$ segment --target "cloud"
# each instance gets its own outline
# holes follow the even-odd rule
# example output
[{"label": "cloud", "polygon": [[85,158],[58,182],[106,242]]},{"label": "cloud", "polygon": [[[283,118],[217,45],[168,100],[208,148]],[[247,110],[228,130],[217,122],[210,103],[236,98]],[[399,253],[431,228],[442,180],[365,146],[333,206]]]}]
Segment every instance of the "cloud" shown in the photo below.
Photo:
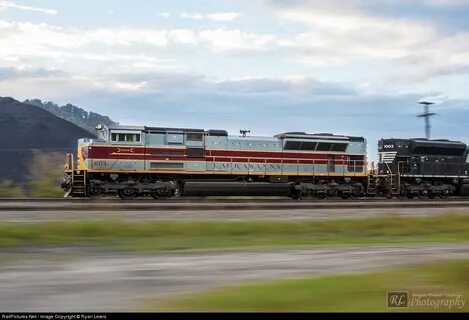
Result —
[{"label": "cloud", "polygon": [[[279,39],[276,43],[278,49],[307,67],[322,67],[341,66],[345,68],[352,66],[357,62],[364,61],[371,64],[379,63],[383,66],[392,66],[389,72],[397,74],[382,74],[389,81],[412,83],[420,82],[444,75],[466,74],[469,58],[469,32],[465,30],[444,30],[436,21],[440,21],[441,11],[438,19],[413,19],[403,13],[418,9],[418,5],[445,7],[469,6],[468,1],[420,0],[416,1],[404,0],[384,0],[376,7],[373,2],[361,0],[342,1],[338,0],[292,0],[288,1],[270,0],[267,7],[283,21],[302,25],[306,30],[293,36],[289,39]],[[399,15],[387,13],[393,12],[392,8],[400,8]],[[398,7],[404,5],[408,7]]]},{"label": "cloud", "polygon": [[[9,67],[26,64],[45,69],[55,66],[74,74],[93,77],[96,73],[108,74],[129,71],[137,74],[151,70],[157,72],[165,71],[204,72],[215,78],[238,77],[218,86],[219,91],[224,87],[237,86],[246,94],[260,94],[255,87],[272,93],[285,86],[291,86],[292,78],[274,82],[270,77],[289,74],[300,75],[314,75],[315,79],[344,79],[348,82],[357,82],[357,86],[363,88],[369,83],[369,92],[381,92],[384,83],[389,90],[399,86],[415,86],[424,81],[447,75],[453,76],[467,74],[469,57],[469,31],[461,31],[450,33],[444,32],[433,22],[419,19],[413,20],[400,15],[384,14],[369,1],[359,0],[342,1],[336,0],[283,0],[270,0],[262,13],[279,24],[271,28],[251,29],[249,24],[236,27],[206,27],[205,23],[195,28],[157,28],[130,26],[110,27],[62,27],[41,23],[0,21],[0,65]],[[241,14],[234,12],[204,13],[185,13],[180,14],[187,18],[214,21],[231,21]],[[296,79],[300,84],[294,86],[299,96],[313,88],[319,94],[330,89],[322,83]],[[130,81],[116,79],[109,84],[117,90],[116,83],[131,84],[139,91],[149,90],[153,85],[150,81],[140,87],[141,80]],[[390,6],[396,4],[412,4],[411,0],[382,0]],[[170,12],[157,12],[153,16],[170,17]],[[417,0],[434,6],[445,4],[424,0]],[[462,4],[452,1],[445,5],[457,6]],[[344,87],[344,92],[353,93],[350,88]],[[243,82],[238,81],[241,76],[245,78]]]},{"label": "cloud", "polygon": [[240,13],[232,12],[226,12],[224,13],[216,13],[208,14],[207,13],[206,18],[210,20],[217,21],[225,22],[232,21],[240,17],[241,15]]},{"label": "cloud", "polygon": [[200,13],[194,13],[184,12],[180,14],[181,18],[186,19],[202,20],[204,19],[204,15]]},{"label": "cloud", "polygon": [[0,8],[9,8],[23,10],[28,11],[32,11],[44,13],[50,15],[55,15],[59,12],[58,11],[54,9],[50,9],[35,7],[20,5],[14,3],[9,1],[0,1]]},{"label": "cloud", "polygon": [[452,7],[469,6],[469,3],[465,0],[385,0],[385,1],[393,3],[404,3],[413,4],[418,3],[429,6],[444,7]]},{"label": "cloud", "polygon": [[336,83],[330,83],[319,81],[306,77],[284,77],[281,79],[257,78],[249,78],[237,79],[221,82],[217,85],[220,90],[239,93],[252,93],[256,94],[261,93],[274,93],[289,92],[298,96],[325,95],[337,96],[342,95],[352,95],[357,94],[356,89],[350,86]]},{"label": "cloud", "polygon": [[277,14],[283,19],[305,24],[311,30],[296,35],[291,42],[286,42],[285,46],[301,47],[306,54],[316,52],[326,52],[329,58],[331,54],[344,57],[344,59],[356,59],[357,57],[390,59],[404,56],[413,50],[428,44],[435,38],[435,30],[432,25],[418,22],[376,16],[363,11],[353,5],[354,1],[345,3],[331,0],[332,1],[296,2],[292,5],[282,4],[277,5],[278,9]]},{"label": "cloud", "polygon": [[54,27],[43,23],[37,24],[26,22],[8,22],[0,20],[0,61],[9,62],[15,65],[24,62],[36,64],[36,66],[64,65],[69,62],[75,67],[86,67],[78,61],[82,60],[93,61],[97,63],[109,62],[136,63],[144,63],[161,66],[162,68],[174,66],[172,58],[163,58],[151,53],[149,49],[158,50],[165,48],[171,43],[177,43],[184,44],[192,42],[191,33],[183,30],[175,30],[170,31],[139,28],[121,28],[111,29],[107,28],[95,29],[85,29]]},{"label": "cloud", "polygon": [[55,69],[35,68],[31,66],[19,66],[17,67],[0,67],[0,81],[7,80],[19,79],[23,78],[47,78],[61,76],[65,74],[65,72]]},{"label": "cloud", "polygon": [[133,51],[133,55],[142,56],[139,52],[160,51],[175,45],[191,45],[204,47],[216,52],[236,51],[255,52],[271,51],[281,58],[286,58],[307,67],[319,67],[341,65],[345,66],[356,61],[367,59],[381,60],[399,64],[404,67],[411,56],[420,61],[424,61],[425,56],[432,54],[434,58],[428,59],[426,64],[420,62],[420,69],[415,73],[433,75],[430,69],[443,68],[438,63],[457,66],[462,65],[469,59],[469,33],[461,32],[454,35],[440,34],[436,28],[431,24],[394,18],[381,18],[359,10],[347,2],[351,10],[339,10],[338,4],[331,1],[317,1],[302,6],[296,1],[293,5],[276,4],[274,10],[282,19],[303,24],[308,27],[304,31],[288,37],[272,34],[262,34],[236,29],[221,28],[196,30],[188,29],[162,29],[129,27],[86,29],[55,27],[45,24],[0,21],[0,59],[18,59],[18,57],[49,57],[63,59],[98,56],[103,56],[103,51],[112,51],[114,56]]},{"label": "cloud", "polygon": [[469,64],[465,64],[457,65],[459,64],[451,65],[452,64],[446,65],[441,64],[439,65],[426,66],[415,71],[405,72],[400,72],[389,76],[384,80],[388,85],[391,84],[418,84],[431,79],[444,76],[459,75],[469,75]]},{"label": "cloud", "polygon": [[[256,78],[248,77],[223,80],[212,80],[202,74],[182,72],[164,72],[160,71],[135,73],[134,72],[102,74],[94,74],[86,76],[77,75],[54,69],[50,70],[33,68],[26,66],[21,68],[0,68],[0,80],[3,86],[14,80],[30,81],[34,79],[51,81],[55,78],[59,78],[61,82],[66,78],[77,83],[83,82],[93,88],[102,90],[107,89],[111,91],[129,90],[138,91],[145,94],[168,93],[180,94],[223,95],[269,95],[274,94],[307,97],[353,95],[359,94],[353,86],[345,84],[319,81],[309,77],[291,76],[279,78]],[[65,81],[64,85],[69,87],[69,81]]]},{"label": "cloud", "polygon": [[142,81],[137,83],[127,82],[122,82],[116,81],[115,84],[118,88],[126,90],[137,91],[146,86],[147,82],[146,81]]},{"label": "cloud", "polygon": [[168,12],[158,12],[157,11],[156,16],[159,17],[166,19],[171,17],[171,14]]},{"label": "cloud", "polygon": [[232,12],[223,12],[206,14],[198,13],[197,13],[184,12],[180,14],[180,17],[184,19],[205,20],[209,20],[221,22],[227,22],[232,21],[240,17],[242,13]]},{"label": "cloud", "polygon": [[0,59],[14,61],[22,60],[53,64],[74,61],[76,66],[79,59],[92,60],[99,62],[108,61],[115,61],[159,64],[163,67],[171,67],[170,59],[169,47],[177,45],[200,45],[204,48],[214,51],[257,51],[266,50],[274,43],[275,37],[271,35],[260,35],[244,32],[237,29],[208,29],[197,31],[189,29],[169,29],[135,28],[125,27],[113,28],[86,29],[55,27],[42,23],[38,24],[26,22],[9,22],[0,20]]},{"label": "cloud", "polygon": [[208,44],[210,48],[216,51],[231,51],[229,50],[252,51],[267,50],[270,46],[275,44],[276,36],[267,34],[259,35],[257,34],[244,32],[238,29],[227,30],[225,29],[216,29],[214,30],[204,30],[199,33],[200,40]]},{"label": "cloud", "polygon": [[197,34],[192,30],[188,29],[173,29],[168,32],[168,35],[170,39],[176,43],[185,44],[196,44],[199,42],[199,38]]}]

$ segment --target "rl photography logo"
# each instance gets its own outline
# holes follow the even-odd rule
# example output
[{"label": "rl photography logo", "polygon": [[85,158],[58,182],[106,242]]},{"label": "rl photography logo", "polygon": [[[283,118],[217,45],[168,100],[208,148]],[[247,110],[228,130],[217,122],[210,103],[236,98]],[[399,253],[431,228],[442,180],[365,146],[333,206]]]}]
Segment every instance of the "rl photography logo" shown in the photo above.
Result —
[{"label": "rl photography logo", "polygon": [[440,293],[436,292],[419,292],[397,291],[392,291],[387,293],[387,302],[388,308],[395,309],[404,308],[416,310],[453,311],[463,311],[466,304],[463,294],[459,293],[450,293],[444,292]]}]

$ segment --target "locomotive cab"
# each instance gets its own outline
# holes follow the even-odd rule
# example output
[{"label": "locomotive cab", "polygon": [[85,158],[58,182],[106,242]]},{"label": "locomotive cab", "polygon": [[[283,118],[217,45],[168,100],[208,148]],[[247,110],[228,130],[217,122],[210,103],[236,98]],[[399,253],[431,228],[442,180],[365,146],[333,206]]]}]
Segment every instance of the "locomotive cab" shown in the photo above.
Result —
[{"label": "locomotive cab", "polygon": [[408,168],[412,160],[411,144],[410,140],[402,139],[381,139],[378,144],[378,173],[382,175],[383,174],[396,174],[399,170],[398,166]]}]

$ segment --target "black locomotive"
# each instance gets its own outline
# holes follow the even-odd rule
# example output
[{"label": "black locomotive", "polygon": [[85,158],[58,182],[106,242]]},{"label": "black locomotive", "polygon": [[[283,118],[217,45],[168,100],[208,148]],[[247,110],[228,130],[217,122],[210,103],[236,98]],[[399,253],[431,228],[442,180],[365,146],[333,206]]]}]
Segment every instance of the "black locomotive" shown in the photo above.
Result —
[{"label": "black locomotive", "polygon": [[396,194],[410,197],[426,197],[433,198],[438,196],[469,195],[469,149],[465,143],[441,139],[431,140],[419,138],[414,139],[381,139],[378,144],[379,160],[376,174],[377,180],[376,185],[377,191],[389,196]]}]

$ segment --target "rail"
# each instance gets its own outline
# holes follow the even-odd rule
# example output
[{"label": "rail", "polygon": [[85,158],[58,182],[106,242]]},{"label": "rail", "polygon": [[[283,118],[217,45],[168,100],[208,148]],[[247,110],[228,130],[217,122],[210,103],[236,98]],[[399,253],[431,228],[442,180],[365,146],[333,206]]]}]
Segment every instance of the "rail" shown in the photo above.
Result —
[{"label": "rail", "polygon": [[207,199],[193,199],[154,201],[142,200],[124,201],[115,199],[98,201],[85,199],[71,201],[67,199],[54,199],[50,200],[44,199],[40,201],[21,199],[0,200],[0,211],[12,212],[35,211],[60,211],[64,212],[68,211],[77,212],[93,211],[98,212],[135,210],[137,214],[142,210],[158,212],[188,211],[193,210],[199,211],[250,210],[279,210],[348,209],[364,208],[368,209],[389,208],[437,208],[469,208],[469,199],[439,200],[384,200],[380,199],[368,200],[361,199],[357,200],[338,201],[334,200],[313,200],[267,199],[261,201],[253,199],[208,200]]}]

